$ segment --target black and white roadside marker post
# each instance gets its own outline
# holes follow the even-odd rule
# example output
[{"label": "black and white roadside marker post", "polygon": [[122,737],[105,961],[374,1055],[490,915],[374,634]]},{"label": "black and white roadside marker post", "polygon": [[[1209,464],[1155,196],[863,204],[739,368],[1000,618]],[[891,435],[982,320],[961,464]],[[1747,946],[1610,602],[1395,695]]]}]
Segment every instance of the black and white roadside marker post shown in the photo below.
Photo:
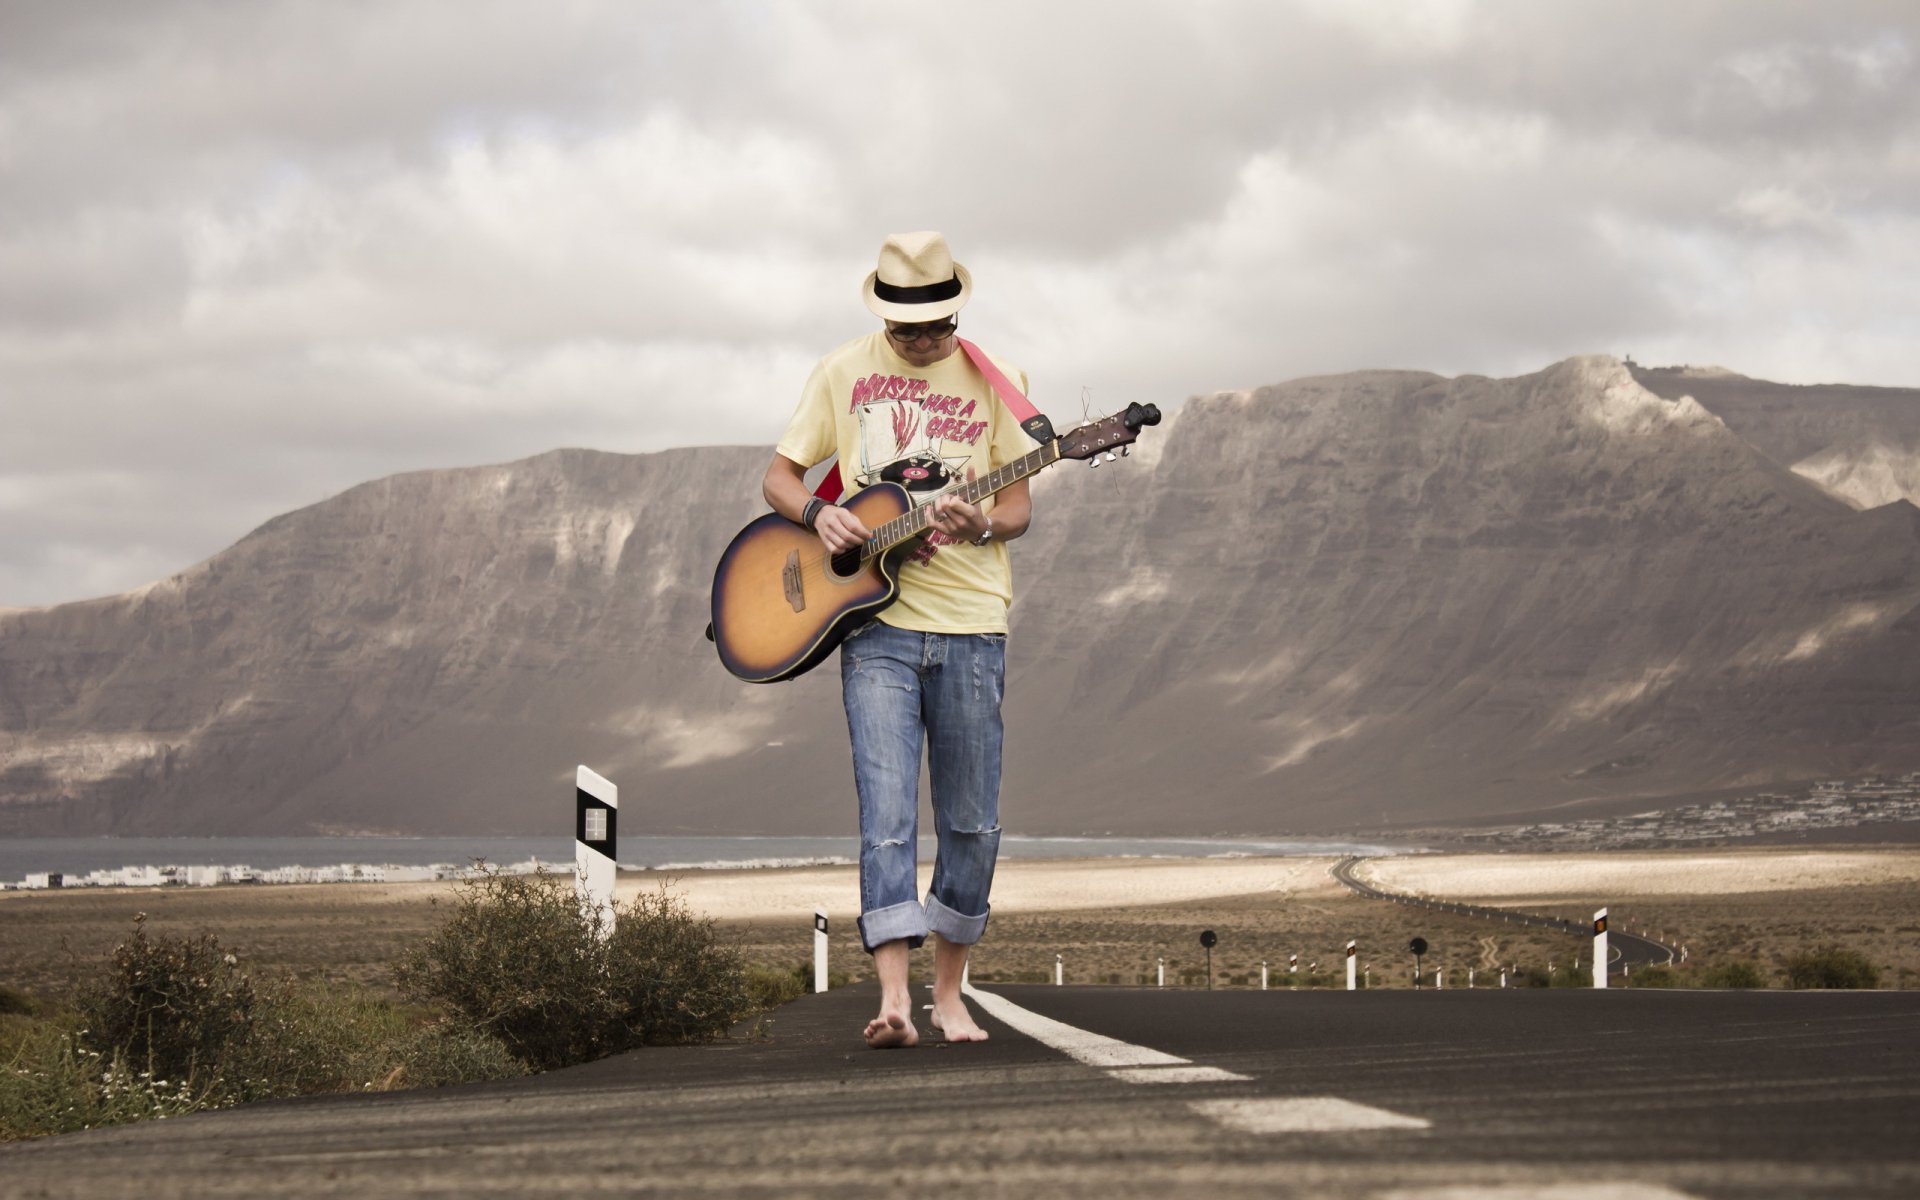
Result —
[{"label": "black and white roadside marker post", "polygon": [[1157,987],[1164,988],[1165,984],[1165,961],[1164,957],[1159,957],[1157,969]]},{"label": "black and white roadside marker post", "polygon": [[1063,986],[1063,958],[1061,954],[1056,954],[1055,967],[1055,986]]},{"label": "black and white roadside marker post", "polygon": [[602,939],[612,937],[614,923],[614,895],[617,873],[617,787],[584,765],[579,765],[576,776],[576,893],[583,910],[598,912]]},{"label": "black and white roadside marker post", "polygon": [[1416,990],[1421,988],[1423,983],[1423,975],[1421,961],[1428,948],[1428,944],[1423,937],[1415,936],[1409,941],[1408,950],[1415,956],[1415,968],[1413,974],[1413,986]]},{"label": "black and white roadside marker post", "polygon": [[1199,937],[1200,943],[1206,949],[1207,975],[1207,984],[1208,990],[1213,990],[1213,975],[1211,961],[1211,950],[1217,943],[1217,937],[1214,931],[1209,929],[1202,932]]},{"label": "black and white roadside marker post", "polygon": [[1346,946],[1346,968],[1347,990],[1352,991],[1358,990],[1357,967],[1357,941],[1351,939]]},{"label": "black and white roadside marker post", "polygon": [[1603,907],[1594,914],[1593,921],[1594,945],[1593,976],[1593,987],[1603,989],[1607,986],[1608,938],[1607,931],[1607,909]]},{"label": "black and white roadside marker post", "polygon": [[1264,959],[1261,964],[1261,991],[1268,990],[1268,964]]},{"label": "black and white roadside marker post", "polygon": [[829,918],[824,909],[816,909],[814,915],[814,993],[825,993],[828,989],[828,972]]},{"label": "black and white roadside marker post", "polygon": [[1290,975],[1296,974],[1298,969],[1298,953],[1289,955],[1289,962],[1288,971]]}]

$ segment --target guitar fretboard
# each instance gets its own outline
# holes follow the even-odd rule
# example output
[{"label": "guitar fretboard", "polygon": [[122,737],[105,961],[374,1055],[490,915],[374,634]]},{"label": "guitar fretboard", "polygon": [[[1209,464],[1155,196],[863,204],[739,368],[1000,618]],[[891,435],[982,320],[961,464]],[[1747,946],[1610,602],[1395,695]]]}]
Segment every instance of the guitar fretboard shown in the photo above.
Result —
[{"label": "guitar fretboard", "polygon": [[[1060,442],[1055,439],[1024,456],[950,492],[971,505],[1056,462],[1060,456]],[[862,560],[879,556],[896,546],[932,528],[932,504],[928,502],[876,528],[862,550]]]}]

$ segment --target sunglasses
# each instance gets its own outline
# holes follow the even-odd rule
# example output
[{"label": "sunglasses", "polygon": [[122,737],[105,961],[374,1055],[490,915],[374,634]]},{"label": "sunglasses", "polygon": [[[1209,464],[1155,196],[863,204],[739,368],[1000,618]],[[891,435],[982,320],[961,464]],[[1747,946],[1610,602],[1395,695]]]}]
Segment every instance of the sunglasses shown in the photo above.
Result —
[{"label": "sunglasses", "polygon": [[915,324],[899,324],[889,327],[888,334],[895,341],[904,344],[912,343],[924,337],[937,341],[941,340],[953,334],[957,329],[957,320],[949,319],[944,321]]}]

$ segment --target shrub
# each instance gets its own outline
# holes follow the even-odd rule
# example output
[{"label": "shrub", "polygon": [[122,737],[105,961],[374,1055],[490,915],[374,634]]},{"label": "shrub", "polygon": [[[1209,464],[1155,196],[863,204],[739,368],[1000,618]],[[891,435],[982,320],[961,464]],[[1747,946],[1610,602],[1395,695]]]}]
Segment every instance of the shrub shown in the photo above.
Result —
[{"label": "shrub", "polygon": [[499,1038],[516,1057],[539,1070],[585,1061],[627,1048],[635,1038],[611,979],[599,912],[582,906],[551,874],[509,875],[487,868],[458,888],[453,917],[401,962],[395,976],[403,994],[418,1000],[444,1003],[473,1027]]},{"label": "shrub", "polygon": [[644,1043],[699,1041],[719,1036],[750,1007],[738,952],[720,943],[711,921],[694,918],[683,901],[661,890],[617,909],[612,937],[606,937],[599,911],[577,903],[571,883],[543,871],[530,875],[507,875],[487,869],[460,887],[452,919],[402,961],[396,975],[403,994],[418,1000],[443,1003],[470,1026],[498,1038],[514,1056],[537,1070],[593,1060]]},{"label": "shrub", "polygon": [[525,1076],[527,1069],[496,1037],[454,1022],[442,1022],[408,1032],[397,1044],[397,1070],[383,1081],[382,1087],[436,1087],[454,1083]]},{"label": "shrub", "polygon": [[1765,977],[1758,965],[1750,961],[1734,960],[1728,962],[1718,963],[1700,972],[1698,976],[1699,986],[1709,988],[1738,989],[1753,989],[1764,988],[1768,985]]},{"label": "shrub", "polygon": [[1624,981],[1628,986],[1643,988],[1674,988],[1683,986],[1683,982],[1678,972],[1671,966],[1663,963],[1645,966],[1635,971]]},{"label": "shrub", "polygon": [[1794,988],[1870,989],[1879,985],[1879,972],[1864,955],[1852,949],[1830,944],[1811,951],[1806,951],[1790,956],[1785,963],[1788,986]]},{"label": "shrub", "polygon": [[[1592,982],[1590,970],[1585,971],[1573,966],[1556,966],[1549,974],[1549,987],[1590,987]],[[1637,974],[1633,981],[1638,982]]]},{"label": "shrub", "polygon": [[283,983],[259,997],[249,1037],[231,1049],[221,1064],[223,1093],[237,1101],[377,1089],[399,1064],[398,1047],[409,1039],[412,1023],[401,1010],[359,988],[324,984],[301,986]]},{"label": "shrub", "polygon": [[253,984],[238,968],[238,958],[221,950],[214,936],[149,938],[144,931],[145,913],[135,915],[133,937],[113,950],[106,975],[80,990],[78,1005],[85,1027],[80,1033],[83,1046],[110,1058],[117,1053],[149,1076],[177,1080],[214,1071],[230,1046],[248,1036],[256,1000]]},{"label": "shrub", "polygon": [[707,1041],[725,1034],[730,1025],[750,1010],[741,959],[735,948],[722,942],[711,919],[695,918],[684,899],[670,894],[663,885],[658,891],[639,894],[618,913],[609,949],[611,981],[616,995],[626,1004],[623,1019],[643,1043],[659,1044]]},{"label": "shrub", "polygon": [[29,993],[5,984],[0,984],[0,1016],[11,1015],[32,1016],[38,1011],[38,1005]]},{"label": "shrub", "polygon": [[187,1113],[214,1104],[205,1087],[188,1078],[161,1077],[131,1061],[123,1051],[105,1052],[92,1049],[72,1031],[52,1022],[40,1022],[21,1043],[0,1072],[0,1142]]},{"label": "shrub", "polygon": [[745,976],[745,988],[749,1003],[755,1009],[765,1011],[797,999],[811,991],[813,980],[812,964],[804,963],[785,970],[763,967],[748,967]]},{"label": "shrub", "polygon": [[526,1070],[496,1039],[463,1023],[420,1026],[415,1016],[357,987],[278,982],[255,988],[213,938],[149,937],[137,918],[133,938],[113,951],[100,977],[82,984],[79,1012],[32,1017],[0,1013],[0,1141],[173,1115],[271,1097],[442,1084],[523,1074]]}]

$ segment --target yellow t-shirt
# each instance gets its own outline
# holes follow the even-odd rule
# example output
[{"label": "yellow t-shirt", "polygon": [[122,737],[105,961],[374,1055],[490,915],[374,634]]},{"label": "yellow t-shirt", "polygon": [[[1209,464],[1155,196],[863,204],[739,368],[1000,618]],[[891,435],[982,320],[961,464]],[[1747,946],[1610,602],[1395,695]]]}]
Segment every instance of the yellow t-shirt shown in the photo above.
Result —
[{"label": "yellow t-shirt", "polygon": [[[884,479],[900,483],[919,505],[1029,453],[1036,446],[961,349],[929,367],[915,367],[899,356],[883,329],[846,343],[819,360],[776,452],[807,468],[836,453],[846,495]],[[895,628],[938,633],[1005,633],[1013,593],[1007,544],[996,539],[984,547],[953,541],[934,531],[902,566],[899,598],[878,617]],[[1028,387],[1024,373],[994,356],[993,361],[1024,393]]]}]

